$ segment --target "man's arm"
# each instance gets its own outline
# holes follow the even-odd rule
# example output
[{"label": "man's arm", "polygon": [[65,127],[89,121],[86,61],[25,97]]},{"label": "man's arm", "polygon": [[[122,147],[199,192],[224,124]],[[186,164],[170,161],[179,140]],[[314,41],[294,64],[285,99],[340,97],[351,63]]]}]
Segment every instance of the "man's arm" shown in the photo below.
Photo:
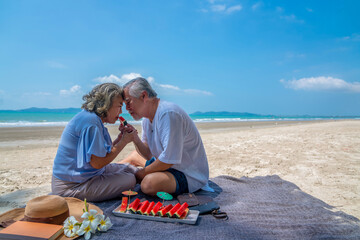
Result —
[{"label": "man's arm", "polygon": [[147,144],[141,141],[141,140],[137,134],[135,137],[134,135],[134,141],[135,147],[138,153],[147,160],[151,159],[152,158],[152,154]]}]

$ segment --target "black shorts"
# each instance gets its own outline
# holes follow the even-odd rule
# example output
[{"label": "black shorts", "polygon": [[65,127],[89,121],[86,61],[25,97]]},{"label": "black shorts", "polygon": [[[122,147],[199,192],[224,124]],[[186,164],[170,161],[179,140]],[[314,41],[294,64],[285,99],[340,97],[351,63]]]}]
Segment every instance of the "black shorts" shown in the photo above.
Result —
[{"label": "black shorts", "polygon": [[[187,193],[189,192],[188,187],[188,183],[185,175],[181,171],[171,168],[170,168],[166,170],[166,171],[171,173],[174,177],[176,181],[176,190],[174,194],[172,194],[176,196],[179,195],[183,193]],[[145,167],[153,163],[156,159],[154,157],[149,160],[146,161]]]}]

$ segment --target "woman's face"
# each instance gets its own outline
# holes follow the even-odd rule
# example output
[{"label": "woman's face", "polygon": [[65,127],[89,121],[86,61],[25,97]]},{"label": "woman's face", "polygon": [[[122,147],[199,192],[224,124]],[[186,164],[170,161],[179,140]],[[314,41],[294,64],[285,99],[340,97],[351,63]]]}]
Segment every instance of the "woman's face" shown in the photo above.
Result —
[{"label": "woman's face", "polygon": [[112,105],[109,110],[108,109],[107,115],[103,120],[104,123],[109,123],[114,124],[117,120],[119,116],[122,112],[123,100],[121,96],[117,96],[119,97],[115,97],[112,103]]}]

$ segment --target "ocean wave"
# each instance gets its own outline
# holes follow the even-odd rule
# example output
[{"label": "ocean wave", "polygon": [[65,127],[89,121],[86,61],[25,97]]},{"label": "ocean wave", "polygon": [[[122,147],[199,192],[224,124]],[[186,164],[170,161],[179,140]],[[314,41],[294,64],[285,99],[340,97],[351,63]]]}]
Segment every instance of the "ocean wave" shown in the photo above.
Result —
[{"label": "ocean wave", "polygon": [[[200,123],[221,122],[243,122],[266,121],[302,121],[325,120],[333,120],[348,119],[352,119],[359,120],[360,118],[356,117],[348,118],[344,117],[340,118],[334,117],[290,117],[292,118],[286,117],[280,117],[278,118],[196,118],[192,120],[196,123]],[[24,127],[31,127],[62,126],[66,126],[69,121],[58,121],[48,122],[44,121],[40,122],[20,121],[15,122],[0,122],[0,128]],[[127,121],[132,125],[141,125],[141,121],[130,120]]]},{"label": "ocean wave", "polygon": [[194,119],[194,122],[199,122],[197,123],[206,122],[244,122],[251,121],[249,122],[256,121],[305,121],[310,120],[308,121],[315,120],[330,120],[333,118],[288,118],[284,117],[284,118],[240,118],[210,118]]},{"label": "ocean wave", "polygon": [[64,121],[60,122],[35,122],[23,121],[19,121],[17,122],[0,122],[0,128],[3,127],[11,128],[12,127],[37,127],[54,126],[66,126],[67,123],[69,123]]},{"label": "ocean wave", "polygon": [[[44,121],[40,122],[21,121],[16,121],[18,122],[0,122],[0,128],[4,128],[23,127],[49,127],[58,126],[62,127],[67,125],[68,123],[68,121],[49,122]],[[128,121],[129,123],[133,125],[137,125],[141,124],[141,121]],[[116,124],[120,123],[119,122],[118,120]]]}]

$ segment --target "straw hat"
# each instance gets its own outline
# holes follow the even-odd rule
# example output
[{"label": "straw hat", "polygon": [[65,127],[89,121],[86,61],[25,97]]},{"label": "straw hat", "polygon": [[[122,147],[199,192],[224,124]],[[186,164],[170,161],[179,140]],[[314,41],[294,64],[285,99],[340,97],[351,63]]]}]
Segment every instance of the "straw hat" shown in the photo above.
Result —
[{"label": "straw hat", "polygon": [[[21,220],[26,221],[46,223],[62,225],[66,218],[70,216],[74,216],[78,221],[82,221],[81,217],[85,206],[85,202],[76,198],[68,197],[62,197],[55,195],[46,195],[44,196],[40,196],[28,201],[25,208],[17,208],[4,213],[0,215],[0,226],[5,227],[13,223],[13,222]],[[98,214],[103,214],[102,210],[98,207],[92,204],[88,204],[88,208],[97,210]]]}]

